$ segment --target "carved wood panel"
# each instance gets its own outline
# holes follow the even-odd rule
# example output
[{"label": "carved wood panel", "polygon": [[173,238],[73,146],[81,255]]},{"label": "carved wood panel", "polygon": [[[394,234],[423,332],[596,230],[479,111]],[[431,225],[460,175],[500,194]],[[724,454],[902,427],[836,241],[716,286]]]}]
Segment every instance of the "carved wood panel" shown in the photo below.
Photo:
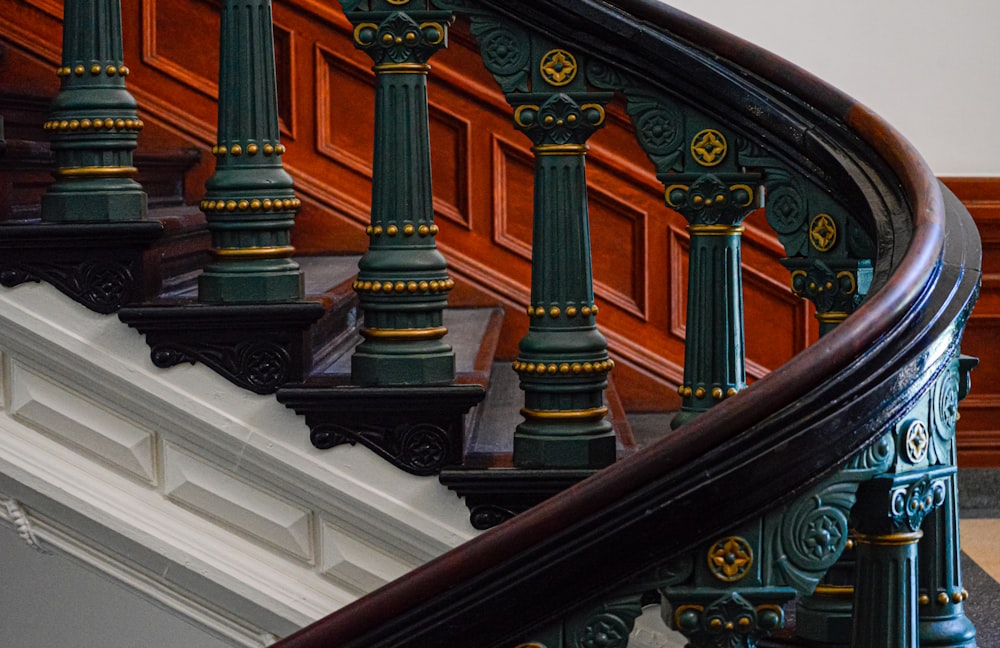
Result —
[{"label": "carved wood panel", "polygon": [[962,352],[980,358],[980,365],[972,372],[972,389],[969,396],[960,404],[960,416],[957,439],[960,465],[968,467],[1000,467],[1000,349],[997,344],[1000,333],[1000,178],[945,178],[945,183],[967,207],[975,220],[981,234],[983,249],[983,277],[980,298],[968,323],[962,346]]}]

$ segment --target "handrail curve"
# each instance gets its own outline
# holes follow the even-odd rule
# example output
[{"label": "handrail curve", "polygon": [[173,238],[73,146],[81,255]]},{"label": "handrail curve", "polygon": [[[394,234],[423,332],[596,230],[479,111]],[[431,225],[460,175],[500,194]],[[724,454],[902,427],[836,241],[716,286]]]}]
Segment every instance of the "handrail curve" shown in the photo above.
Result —
[{"label": "handrail curve", "polygon": [[763,512],[815,484],[872,441],[920,395],[957,349],[960,329],[977,293],[981,266],[978,235],[967,213],[942,187],[911,145],[879,117],[830,86],[775,56],[654,0],[479,0],[482,5],[558,40],[587,42],[592,54],[618,67],[645,65],[644,77],[659,88],[697,92],[708,112],[727,105],[726,118],[768,144],[772,151],[844,194],[871,227],[877,243],[876,290],[845,322],[777,370],[655,444],[276,644],[281,648],[425,646],[512,646],[530,630],[561,618],[698,543]]}]

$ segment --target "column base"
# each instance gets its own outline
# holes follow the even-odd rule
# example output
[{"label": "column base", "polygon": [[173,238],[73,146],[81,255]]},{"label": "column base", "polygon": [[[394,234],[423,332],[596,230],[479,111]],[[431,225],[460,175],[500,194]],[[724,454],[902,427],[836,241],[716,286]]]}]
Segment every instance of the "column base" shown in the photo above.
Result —
[{"label": "column base", "polygon": [[961,611],[951,617],[929,620],[921,620],[919,624],[919,645],[923,648],[977,648],[976,629],[970,620]]},{"label": "column base", "polygon": [[455,380],[455,355],[451,346],[439,340],[428,341],[390,342],[382,340],[364,342],[356,348],[351,360],[351,380],[354,385],[365,386],[409,386],[450,384]]},{"label": "column base", "polygon": [[131,190],[81,191],[51,189],[41,198],[42,222],[61,223],[94,223],[136,221],[145,219],[147,215],[147,196],[136,183],[130,183],[136,188]]},{"label": "column base", "polygon": [[682,408],[673,418],[670,423],[671,429],[676,429],[701,415],[708,410],[695,410]]},{"label": "column base", "polygon": [[611,423],[605,420],[595,422],[577,423],[560,422],[554,423],[525,422],[518,426],[514,439],[513,453],[515,468],[601,468],[612,464],[616,459],[616,439]]},{"label": "column base", "polygon": [[233,304],[289,302],[303,299],[304,283],[302,272],[297,264],[289,260],[282,260],[277,263],[269,262],[265,267],[248,269],[244,266],[230,268],[221,264],[208,266],[198,280],[198,302],[209,304]]}]

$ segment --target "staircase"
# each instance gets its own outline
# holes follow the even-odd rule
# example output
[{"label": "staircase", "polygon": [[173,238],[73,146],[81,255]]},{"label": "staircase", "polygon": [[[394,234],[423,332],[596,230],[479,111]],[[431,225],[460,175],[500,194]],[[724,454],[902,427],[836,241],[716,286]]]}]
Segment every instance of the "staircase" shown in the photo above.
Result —
[{"label": "staircase", "polygon": [[[219,28],[218,129],[207,135],[197,118],[206,97],[175,108],[126,66],[118,1],[67,0],[63,49],[56,53],[23,24],[58,25],[58,2],[4,3],[15,20],[4,27],[0,228],[5,416],[0,423],[0,492],[8,520],[31,545],[56,547],[129,584],[237,646],[624,646],[643,605],[658,603],[668,624],[695,646],[975,647],[975,630],[964,615],[958,542],[954,426],[975,360],[959,355],[961,332],[977,295],[981,263],[978,236],[965,210],[890,127],[838,92],[786,63],[655,1],[342,0],[342,12],[304,0],[273,10],[269,0],[224,3],[220,14],[190,2],[174,11]],[[317,63],[339,60],[346,41],[369,61],[356,76],[376,99],[353,119],[370,120],[375,143],[370,166],[342,145],[357,135],[315,127],[316,139],[371,182],[371,203],[360,222],[344,188],[297,171],[295,154],[309,155],[288,71],[301,43],[300,12],[336,37],[315,50]],[[474,147],[469,118],[449,116],[429,98],[441,57],[445,84],[479,94],[514,127],[491,137],[492,164],[507,175],[492,191],[499,217],[488,253],[479,247],[471,202],[453,205],[437,171],[467,184],[469,172],[429,148]],[[816,325],[799,324],[787,336],[796,355],[772,372],[744,332],[746,315],[769,310],[752,302],[753,284],[790,281],[793,314],[814,308]],[[685,281],[687,294],[664,309],[617,258],[640,248],[669,257],[670,281]],[[642,183],[661,203],[632,216],[595,181],[615,166],[645,168]],[[164,6],[143,3],[143,65],[179,52],[155,36]],[[661,413],[659,438],[640,448],[629,425],[628,409]],[[43,98],[29,94],[23,76],[43,63],[58,67],[59,87]],[[329,230],[344,233],[342,246],[311,247],[324,208],[336,206]],[[652,224],[670,233],[667,249],[635,233]],[[687,340],[670,359],[668,328]],[[215,161],[186,145],[207,143]],[[449,38],[466,56],[448,60]]]}]

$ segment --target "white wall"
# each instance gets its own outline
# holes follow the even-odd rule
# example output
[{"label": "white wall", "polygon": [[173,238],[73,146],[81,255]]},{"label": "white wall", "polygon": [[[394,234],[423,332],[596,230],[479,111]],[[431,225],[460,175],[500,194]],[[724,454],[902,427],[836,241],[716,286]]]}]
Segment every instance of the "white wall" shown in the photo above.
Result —
[{"label": "white wall", "polygon": [[30,648],[54,647],[151,648],[227,648],[228,645],[118,585],[97,575],[62,555],[42,555],[29,547],[11,530],[0,524],[0,572],[3,582],[0,592],[0,644]]},{"label": "white wall", "polygon": [[872,108],[914,143],[938,175],[1000,175],[1000,69],[1000,0],[791,0],[665,0],[672,5],[780,55],[806,69]]}]

